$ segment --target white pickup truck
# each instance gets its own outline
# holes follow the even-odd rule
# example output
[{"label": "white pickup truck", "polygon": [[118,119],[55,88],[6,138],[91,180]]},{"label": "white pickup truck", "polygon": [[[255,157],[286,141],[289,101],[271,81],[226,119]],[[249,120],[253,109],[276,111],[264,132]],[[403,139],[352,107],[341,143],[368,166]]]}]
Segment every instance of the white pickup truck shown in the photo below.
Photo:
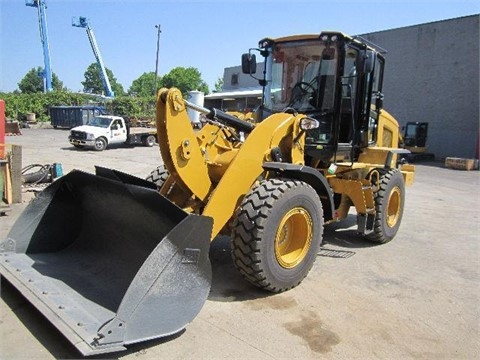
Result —
[{"label": "white pickup truck", "polygon": [[104,150],[109,144],[128,144],[126,145],[142,144],[150,147],[154,145],[156,141],[156,128],[133,127],[120,116],[102,115],[91,119],[84,125],[72,128],[69,136],[69,140],[72,145],[78,148],[91,147],[95,150],[100,151]]}]

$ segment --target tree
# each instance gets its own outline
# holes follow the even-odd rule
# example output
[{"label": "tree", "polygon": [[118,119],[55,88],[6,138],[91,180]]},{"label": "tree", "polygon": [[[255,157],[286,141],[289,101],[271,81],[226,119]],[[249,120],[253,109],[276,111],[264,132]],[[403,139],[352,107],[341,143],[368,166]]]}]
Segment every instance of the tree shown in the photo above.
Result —
[{"label": "tree", "polygon": [[167,88],[174,87],[178,88],[185,96],[188,92],[188,91],[197,90],[204,92],[205,94],[209,94],[209,89],[207,83],[201,79],[201,74],[198,69],[191,67],[185,68],[181,67],[177,67],[172,69],[168,74],[164,75],[160,82],[162,86]]},{"label": "tree", "polygon": [[[32,93],[43,92],[44,90],[43,78],[41,74],[43,73],[43,67],[37,67],[37,69],[33,68],[29,71],[26,74],[18,84],[19,89],[23,93]],[[55,91],[59,91],[64,90],[63,86],[63,82],[61,82],[55,73],[52,73],[52,86]]]},{"label": "tree", "polygon": [[[134,95],[142,97],[150,96],[154,96],[155,78],[155,73],[151,72],[147,73],[145,72],[138,78],[133,81],[128,91],[128,95]],[[161,80],[157,77],[157,90]]]},{"label": "tree", "polygon": [[219,77],[214,85],[215,89],[213,90],[216,92],[220,92],[224,89],[223,88],[224,81],[222,77]]},{"label": "tree", "polygon": [[[81,82],[84,92],[90,93],[101,94],[105,92],[99,68],[97,63],[91,63],[88,67],[84,74],[85,81]],[[116,96],[125,94],[124,90],[122,85],[118,83],[111,70],[107,68],[105,68],[111,87],[113,91]]]}]

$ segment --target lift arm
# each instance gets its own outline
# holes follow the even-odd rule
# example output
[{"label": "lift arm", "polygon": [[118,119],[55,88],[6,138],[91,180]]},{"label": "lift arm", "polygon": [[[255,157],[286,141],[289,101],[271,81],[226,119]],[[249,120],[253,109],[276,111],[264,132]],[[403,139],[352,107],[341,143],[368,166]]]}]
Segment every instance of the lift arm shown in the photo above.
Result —
[{"label": "lift arm", "polygon": [[[307,116],[300,114],[276,113],[255,126],[215,109],[209,109],[194,105],[183,99],[181,92],[177,89],[160,89],[157,98],[157,109],[156,118],[160,152],[170,176],[162,190],[168,190],[165,194],[170,200],[186,210],[193,203],[184,200],[194,198],[201,203],[195,207],[203,215],[213,218],[214,222],[211,239],[217,235],[232,216],[240,201],[251,188],[255,181],[265,173],[264,162],[274,161],[271,154],[276,149],[294,164],[303,165],[304,131],[301,130],[301,123]],[[191,125],[187,112],[187,107],[203,113],[213,122],[206,124],[200,131],[195,132]],[[234,128],[236,133],[244,132],[246,137],[245,141],[235,137],[229,128]],[[177,191],[171,190],[174,182]],[[177,196],[180,191],[185,197]]]}]

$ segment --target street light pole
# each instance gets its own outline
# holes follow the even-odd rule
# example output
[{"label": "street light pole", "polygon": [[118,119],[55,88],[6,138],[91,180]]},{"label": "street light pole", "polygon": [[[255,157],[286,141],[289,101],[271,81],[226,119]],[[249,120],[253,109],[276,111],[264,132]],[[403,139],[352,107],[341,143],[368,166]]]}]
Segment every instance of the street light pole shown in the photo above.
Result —
[{"label": "street light pole", "polygon": [[157,42],[156,57],[155,76],[154,94],[156,97],[157,86],[158,68],[159,49],[159,42],[160,38],[161,28],[160,24],[154,26],[157,28]]}]

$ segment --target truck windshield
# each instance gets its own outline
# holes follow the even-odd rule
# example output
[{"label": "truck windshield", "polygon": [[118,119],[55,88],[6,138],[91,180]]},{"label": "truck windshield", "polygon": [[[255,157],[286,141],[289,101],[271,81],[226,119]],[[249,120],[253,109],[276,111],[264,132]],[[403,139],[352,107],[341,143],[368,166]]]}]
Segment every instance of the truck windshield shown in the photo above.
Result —
[{"label": "truck windshield", "polygon": [[271,96],[272,112],[279,112],[289,107],[293,108],[299,112],[328,112],[332,110],[334,105],[334,94],[337,64],[337,53],[336,48],[330,47],[319,39],[280,43],[276,44],[273,53]]},{"label": "truck windshield", "polygon": [[111,119],[110,118],[98,117],[94,117],[88,121],[86,125],[99,127],[106,128],[110,125],[111,121]]}]

